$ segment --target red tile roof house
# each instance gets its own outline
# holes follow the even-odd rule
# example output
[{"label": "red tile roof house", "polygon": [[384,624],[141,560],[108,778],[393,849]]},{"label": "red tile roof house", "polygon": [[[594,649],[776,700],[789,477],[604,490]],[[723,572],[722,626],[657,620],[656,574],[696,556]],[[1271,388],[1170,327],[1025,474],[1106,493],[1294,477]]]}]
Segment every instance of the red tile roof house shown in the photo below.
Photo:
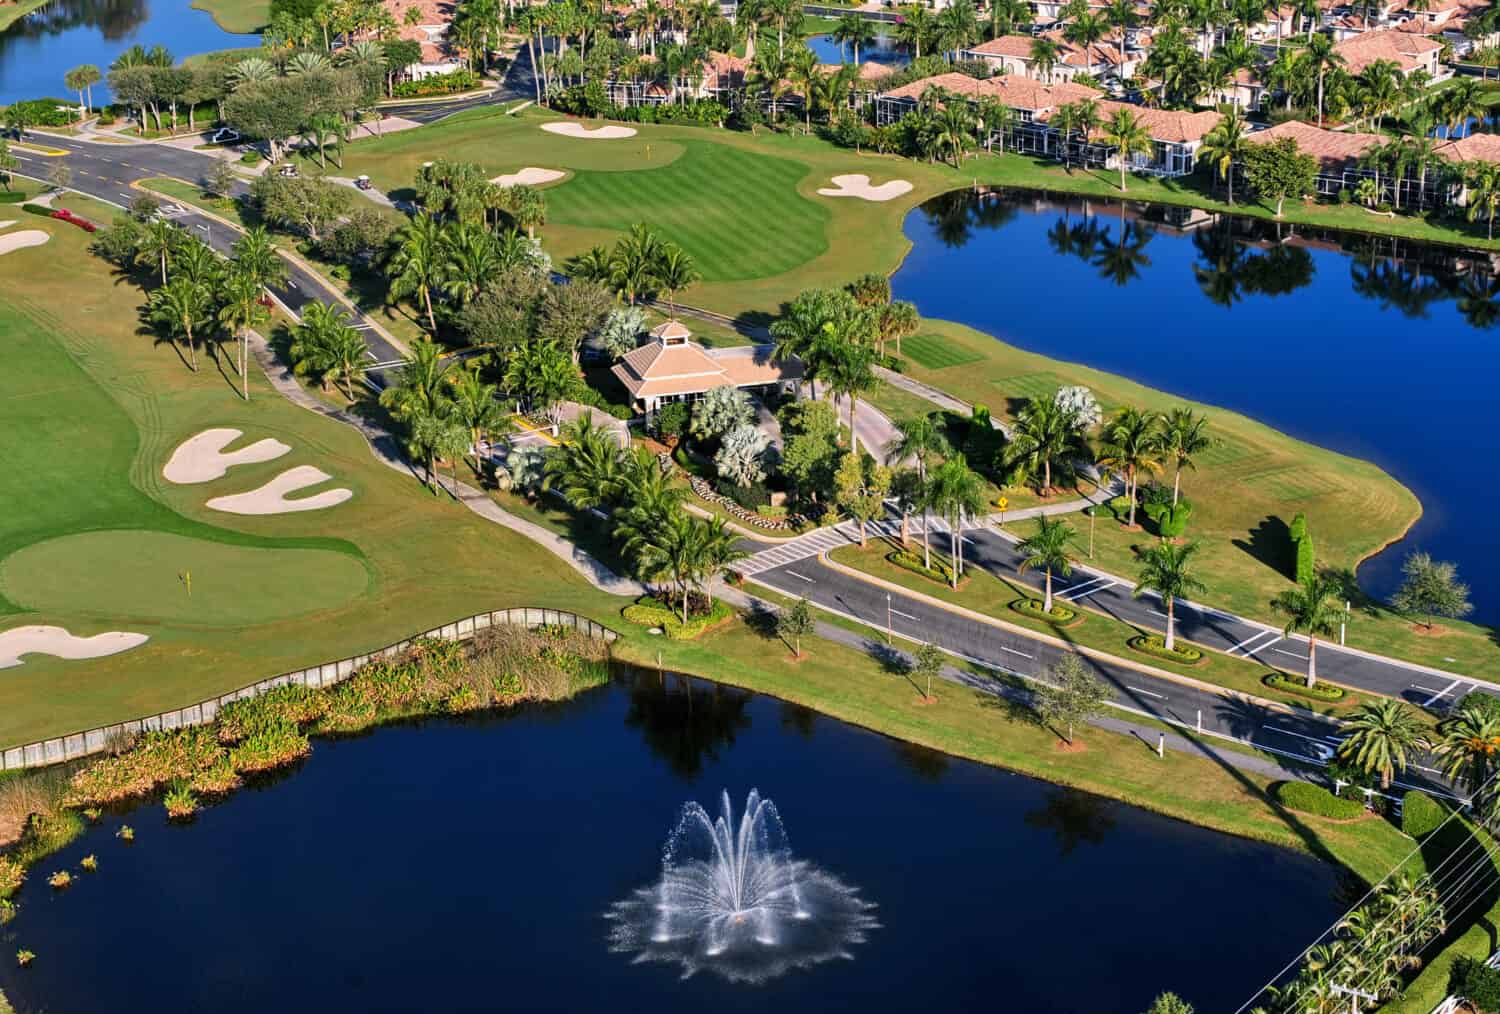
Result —
[{"label": "red tile roof house", "polygon": [[1390,30],[1378,30],[1365,32],[1335,44],[1334,51],[1345,60],[1344,69],[1351,75],[1357,75],[1370,65],[1378,61],[1388,61],[1396,63],[1402,75],[1407,76],[1420,69],[1435,78],[1440,74],[1439,55],[1443,43],[1409,32]]},{"label": "red tile roof house", "polygon": [[[449,0],[383,0],[383,6],[390,12],[398,26],[398,38],[419,42],[422,50],[421,61],[404,69],[405,75],[413,81],[448,73],[463,67],[464,62],[456,47],[449,41],[449,31],[455,11],[455,4]],[[415,10],[417,23],[411,26],[406,23],[408,12]]]},{"label": "red tile roof house", "polygon": [[[1362,180],[1378,178],[1374,170],[1361,165],[1361,156],[1391,140],[1385,135],[1326,129],[1300,121],[1287,121],[1266,130],[1250,134],[1246,140],[1253,144],[1267,144],[1289,137],[1296,143],[1298,150],[1315,158],[1319,165],[1315,183],[1316,195],[1336,198],[1341,191],[1355,188]],[[1402,204],[1413,203],[1422,182],[1420,177],[1412,176],[1400,181]],[[1440,201],[1439,176],[1431,173],[1427,182],[1429,199]],[[1388,199],[1394,199],[1392,181],[1388,177],[1379,177]]]},{"label": "red tile roof house", "polygon": [[1143,49],[1127,43],[1122,61],[1118,37],[1112,32],[1105,40],[1087,47],[1079,47],[1064,39],[1061,30],[1047,31],[1041,37],[1058,43],[1057,63],[1047,71],[1037,67],[1031,53],[1034,37],[1030,35],[1004,35],[962,51],[962,58],[986,62],[1001,73],[1024,75],[1050,84],[1069,81],[1081,74],[1087,74],[1101,80],[1110,77],[1129,78],[1134,76],[1139,65],[1146,55]]},{"label": "red tile roof house", "polygon": [[1135,154],[1127,168],[1132,172],[1152,176],[1177,177],[1189,175],[1195,171],[1195,158],[1205,135],[1217,125],[1222,116],[1216,111],[1185,112],[1142,107],[1110,100],[1101,100],[1096,103],[1100,126],[1090,133],[1084,154],[1089,163],[1118,169],[1117,151],[1103,140],[1106,132],[1104,126],[1118,111],[1130,111],[1149,133],[1154,143],[1152,154]]},{"label": "red tile roof house", "polygon": [[692,341],[689,330],[677,321],[668,321],[652,330],[647,342],[624,356],[611,370],[630,393],[634,407],[649,417],[664,403],[695,400],[711,389],[727,385],[750,391],[759,391],[777,387],[795,389],[803,374],[801,363],[794,359],[783,362],[773,361],[773,346],[766,345],[708,349]]},{"label": "red tile roof house", "polygon": [[1057,106],[1086,99],[1097,99],[1103,94],[1095,89],[1070,83],[1047,85],[1022,75],[1012,74],[980,80],[959,72],[951,72],[923,79],[879,94],[876,99],[876,122],[883,125],[896,122],[915,107],[928,89],[935,88],[964,97],[977,104],[980,100],[991,99],[1004,105],[1012,111],[1019,125],[1038,121]]}]

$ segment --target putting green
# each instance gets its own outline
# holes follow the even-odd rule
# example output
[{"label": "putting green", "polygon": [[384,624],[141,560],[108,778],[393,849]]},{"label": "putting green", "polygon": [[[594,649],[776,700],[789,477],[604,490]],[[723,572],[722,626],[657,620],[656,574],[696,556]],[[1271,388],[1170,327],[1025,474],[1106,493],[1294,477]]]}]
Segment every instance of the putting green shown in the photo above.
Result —
[{"label": "putting green", "polygon": [[92,531],[51,539],[25,547],[0,562],[0,594],[26,609],[57,615],[106,617],[113,621],[152,620],[201,625],[254,624],[340,608],[367,591],[368,577],[364,564],[350,554],[318,549],[288,549],[242,546],[168,533],[137,530]]}]

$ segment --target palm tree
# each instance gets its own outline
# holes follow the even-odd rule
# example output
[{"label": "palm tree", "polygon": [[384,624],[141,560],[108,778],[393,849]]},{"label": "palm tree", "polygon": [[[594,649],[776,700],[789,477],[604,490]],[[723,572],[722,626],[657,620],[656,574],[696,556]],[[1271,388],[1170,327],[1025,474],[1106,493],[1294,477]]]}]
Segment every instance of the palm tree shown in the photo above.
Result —
[{"label": "palm tree", "polygon": [[1052,398],[1032,398],[1017,412],[1010,445],[1009,463],[1024,475],[1036,476],[1039,471],[1042,479],[1041,490],[1044,494],[1054,488],[1054,472],[1071,473],[1076,460],[1086,455],[1087,449],[1074,416]]},{"label": "palm tree", "polygon": [[1166,611],[1166,629],[1164,645],[1168,652],[1175,651],[1175,601],[1194,591],[1204,589],[1204,585],[1189,572],[1190,561],[1199,548],[1197,542],[1179,546],[1165,540],[1151,546],[1142,556],[1133,596],[1138,597],[1148,591],[1154,592],[1160,597]]},{"label": "palm tree", "polygon": [[1029,59],[1034,64],[1037,74],[1048,84],[1052,83],[1052,75],[1060,57],[1060,46],[1055,40],[1042,36],[1036,36],[1030,43]]},{"label": "palm tree", "polygon": [[975,118],[968,103],[963,101],[951,101],[944,104],[934,118],[935,135],[934,139],[939,149],[952,152],[953,164],[956,169],[961,167],[961,160],[974,138]]},{"label": "palm tree", "polygon": [[1408,766],[1408,751],[1413,751],[1421,745],[1424,737],[1423,727],[1410,707],[1397,699],[1381,698],[1365,703],[1346,722],[1346,729],[1352,730],[1339,747],[1339,756],[1355,761],[1365,773],[1379,773],[1382,789],[1389,789],[1395,774]]},{"label": "palm tree", "polygon": [[294,365],[294,372],[299,375],[314,374],[325,388],[329,382],[342,383],[345,394],[352,402],[355,397],[351,382],[363,371],[368,346],[359,332],[351,325],[348,313],[341,305],[314,300],[308,303],[297,326],[293,328],[289,353]]},{"label": "palm tree", "polygon": [[482,291],[502,270],[495,238],[489,230],[475,223],[454,222],[442,230],[442,251],[445,257],[441,287],[443,293],[460,307],[465,306]]},{"label": "palm tree", "polygon": [[1317,637],[1331,637],[1345,615],[1337,600],[1341,585],[1334,577],[1324,574],[1313,574],[1295,588],[1285,591],[1272,602],[1273,608],[1287,617],[1283,637],[1289,637],[1295,632],[1303,632],[1308,636],[1309,650],[1306,684],[1309,688],[1316,684],[1316,659]]},{"label": "palm tree", "polygon": [[975,516],[984,509],[983,480],[968,465],[962,454],[955,454],[947,459],[933,474],[929,496],[934,507],[948,520],[950,528],[951,583],[955,589],[963,568],[963,545],[962,526],[965,516]]},{"label": "palm tree", "polygon": [[145,228],[139,250],[140,255],[154,265],[159,264],[160,277],[163,285],[167,284],[169,259],[181,244],[185,235],[168,220],[163,218],[155,218]]},{"label": "palm tree", "polygon": [[857,12],[849,11],[839,18],[831,35],[832,39],[841,46],[852,45],[853,51],[853,63],[858,64],[860,48],[872,44],[877,37],[873,26]]},{"label": "palm tree", "polygon": [[922,4],[912,3],[901,8],[902,18],[897,28],[897,38],[904,45],[913,51],[913,60],[920,60],[922,55],[922,45],[931,38],[933,31],[933,18],[926,6]]},{"label": "palm tree", "polygon": [[406,421],[425,415],[439,414],[445,406],[445,376],[450,363],[442,357],[441,348],[425,336],[418,341],[410,344],[395,384],[382,391],[379,399],[382,406],[390,410],[396,418]]},{"label": "palm tree", "polygon": [[595,424],[591,414],[584,412],[567,425],[561,433],[561,445],[550,452],[545,467],[544,489],[557,489],[577,510],[611,506],[616,502],[624,481],[626,458],[615,434]]},{"label": "palm tree", "polygon": [[249,401],[248,384],[248,336],[251,329],[269,318],[269,313],[261,301],[262,288],[255,278],[237,270],[231,270],[224,282],[220,295],[222,303],[218,315],[219,322],[231,333],[239,336],[240,346],[239,369],[242,382],[242,396],[245,401]]},{"label": "palm tree", "polygon": [[436,220],[426,215],[418,215],[398,232],[396,248],[387,265],[386,272],[390,280],[389,296],[393,301],[407,295],[414,295],[419,298],[427,316],[431,333],[436,333],[437,329],[431,296],[433,288],[441,285],[446,278],[448,261],[442,230]]},{"label": "palm tree", "polygon": [[1440,102],[1449,131],[1450,138],[1462,128],[1462,136],[1469,136],[1471,120],[1482,120],[1489,111],[1487,94],[1482,84],[1469,77],[1462,77],[1454,81],[1452,86],[1440,94]]},{"label": "palm tree", "polygon": [[461,421],[453,416],[447,404],[441,403],[428,410],[424,410],[409,418],[405,443],[409,453],[423,459],[428,482],[438,488],[433,491],[443,488],[435,466],[438,460],[448,460],[452,466],[453,488],[449,494],[458,499],[458,463],[462,458],[468,441],[468,431]]},{"label": "palm tree", "polygon": [[884,451],[887,461],[893,464],[912,457],[916,459],[918,480],[922,488],[923,540],[924,568],[931,569],[929,533],[930,499],[927,494],[930,457],[951,453],[951,446],[931,415],[917,415],[898,419],[894,423],[898,436],[889,443]]},{"label": "palm tree", "polygon": [[826,325],[824,333],[816,344],[815,356],[820,362],[820,372],[836,396],[848,398],[849,407],[850,450],[858,453],[857,434],[855,424],[857,403],[860,395],[874,388],[877,382],[874,370],[876,358],[874,348],[863,334],[855,332],[837,333],[832,325]]},{"label": "palm tree", "polygon": [[1489,785],[1496,759],[1500,756],[1500,717],[1480,708],[1468,707],[1439,725],[1439,736],[1432,749],[1441,761],[1443,773],[1451,779],[1463,782],[1477,811],[1487,819],[1495,791]]},{"label": "palm tree", "polygon": [[637,222],[623,239],[616,243],[611,255],[611,282],[616,290],[626,295],[629,304],[634,305],[637,298],[651,289],[662,258],[663,243],[658,236],[643,224]]},{"label": "palm tree", "polygon": [[250,229],[237,239],[232,249],[233,265],[236,271],[255,280],[257,284],[264,287],[279,284],[287,278],[288,266],[276,251],[272,238],[264,227],[257,226]]},{"label": "palm tree", "polygon": [[1194,457],[1215,446],[1215,440],[1207,434],[1208,420],[1185,407],[1174,408],[1166,417],[1163,426],[1163,450],[1174,462],[1173,505],[1178,505],[1180,494],[1180,477],[1184,468],[1195,469]]},{"label": "palm tree", "polygon": [[1042,516],[1033,535],[1017,544],[1017,549],[1022,558],[1016,570],[1023,574],[1030,569],[1043,569],[1045,577],[1043,612],[1051,613],[1053,606],[1053,589],[1052,584],[1054,571],[1064,577],[1071,576],[1074,559],[1069,550],[1069,543],[1075,532],[1068,523]]},{"label": "palm tree", "polygon": [[1496,213],[1500,206],[1500,164],[1480,161],[1470,164],[1464,176],[1464,186],[1466,190],[1467,206],[1466,214],[1469,221],[1474,221],[1482,214],[1486,214],[1489,239],[1493,240]]},{"label": "palm tree", "polygon": [[1243,159],[1247,146],[1247,130],[1243,119],[1240,115],[1237,107],[1233,107],[1205,136],[1197,156],[1198,160],[1213,167],[1216,175],[1226,181],[1229,205],[1233,205],[1233,168],[1235,163]]},{"label": "palm tree", "polygon": [[84,64],[67,71],[64,76],[64,84],[67,89],[78,93],[80,101],[80,115],[85,118],[91,109],[91,86],[101,81],[101,74],[99,68],[92,64]]},{"label": "palm tree", "polygon": [[652,273],[656,284],[666,295],[671,319],[676,319],[675,295],[702,279],[692,257],[675,244],[665,244]]},{"label": "palm tree", "polygon": [[1151,135],[1134,112],[1127,109],[1118,109],[1104,125],[1104,141],[1115,148],[1120,172],[1120,190],[1126,192],[1126,172],[1132,156],[1139,154],[1149,154],[1154,151],[1154,142]]},{"label": "palm tree", "polygon": [[1135,27],[1139,21],[1134,0],[1109,0],[1106,6],[1104,15],[1118,34],[1119,65],[1124,68],[1126,61],[1126,43],[1128,32]]},{"label": "palm tree", "polygon": [[498,402],[496,385],[484,382],[476,369],[461,369],[450,373],[446,376],[454,415],[469,428],[476,474],[482,471],[479,448],[487,442],[487,435],[504,424],[506,416]]},{"label": "palm tree", "polygon": [[[342,144],[348,140],[348,126],[342,116],[328,113],[313,116],[308,123],[306,133],[317,149],[320,166],[326,169],[326,148],[333,147],[336,153],[341,152]],[[336,154],[334,162],[342,169],[341,155]]]},{"label": "palm tree", "polygon": [[1102,468],[1123,471],[1127,480],[1126,495],[1130,500],[1128,525],[1134,528],[1136,515],[1139,472],[1145,471],[1155,474],[1162,469],[1161,455],[1164,449],[1164,442],[1161,417],[1156,413],[1127,407],[1121,410],[1104,428],[1098,463]]},{"label": "palm tree", "polygon": [[1334,42],[1331,36],[1321,33],[1310,36],[1302,58],[1311,73],[1317,78],[1317,126],[1322,127],[1325,101],[1325,86],[1327,74],[1346,63],[1342,55],[1334,51]]},{"label": "palm tree", "polygon": [[184,338],[189,348],[191,370],[197,372],[196,347],[196,334],[210,322],[212,314],[212,294],[208,287],[184,275],[163,285],[151,293],[148,306],[152,319],[164,325],[172,336]]}]

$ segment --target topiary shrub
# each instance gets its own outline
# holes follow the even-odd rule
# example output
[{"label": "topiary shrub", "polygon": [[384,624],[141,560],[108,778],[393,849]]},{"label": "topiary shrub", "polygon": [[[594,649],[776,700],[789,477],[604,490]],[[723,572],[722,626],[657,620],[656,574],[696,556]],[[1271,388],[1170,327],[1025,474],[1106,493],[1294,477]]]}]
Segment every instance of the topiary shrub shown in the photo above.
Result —
[{"label": "topiary shrub", "polygon": [[930,569],[923,566],[923,557],[919,552],[908,550],[898,550],[886,555],[887,561],[901,568],[947,585],[951,584],[953,573],[951,565],[944,559],[934,552],[931,558],[932,565]]},{"label": "topiary shrub", "polygon": [[1300,584],[1307,584],[1315,575],[1315,552],[1311,533],[1304,513],[1298,512],[1294,517],[1289,527],[1295,555],[1294,579]]},{"label": "topiary shrub", "polygon": [[690,419],[689,409],[686,403],[674,402],[663,406],[656,411],[654,418],[654,429],[659,438],[665,440],[671,438],[681,438],[687,431]]},{"label": "topiary shrub", "polygon": [[1328,683],[1320,682],[1308,687],[1303,680],[1292,678],[1280,673],[1269,673],[1261,681],[1267,686],[1280,691],[1316,700],[1331,702],[1342,700],[1347,694],[1343,688]]},{"label": "topiary shrub", "polygon": [[1192,511],[1191,502],[1181,498],[1175,506],[1170,503],[1148,502],[1144,508],[1145,514],[1154,525],[1158,535],[1164,538],[1178,538],[1185,534]]},{"label": "topiary shrub", "polygon": [[733,615],[733,609],[725,602],[717,599],[708,613],[701,615],[691,615],[687,624],[682,623],[680,612],[653,598],[643,596],[637,603],[627,607],[621,613],[628,622],[647,627],[660,627],[665,635],[671,640],[689,640],[697,638],[710,628],[718,625]]},{"label": "topiary shrub", "polygon": [[1463,997],[1472,1006],[1487,1012],[1500,1011],[1500,970],[1490,968],[1480,961],[1468,956],[1459,956],[1450,968],[1449,993]]},{"label": "topiary shrub", "polygon": [[1419,790],[1410,790],[1403,796],[1402,807],[1402,831],[1413,838],[1421,839],[1430,834],[1439,827],[1448,816],[1447,811],[1431,797]]},{"label": "topiary shrub", "polygon": [[1362,816],[1366,809],[1362,802],[1338,797],[1322,786],[1300,781],[1289,781],[1277,784],[1273,789],[1273,793],[1278,802],[1290,809],[1332,819],[1351,820]]},{"label": "topiary shrub", "polygon": [[51,218],[55,210],[47,206],[30,203],[24,203],[21,207],[22,211],[38,216]]},{"label": "topiary shrub", "polygon": [[1028,598],[1021,598],[1010,603],[1010,608],[1024,616],[1054,625],[1071,626],[1082,618],[1078,612],[1055,602],[1050,613],[1044,610],[1043,600]]},{"label": "topiary shrub", "polygon": [[1126,643],[1134,650],[1160,659],[1186,665],[1196,665],[1202,663],[1204,659],[1203,653],[1197,649],[1176,644],[1170,652],[1166,649],[1164,636],[1152,634],[1133,637]]},{"label": "topiary shrub", "polygon": [[19,192],[0,192],[0,204],[11,204],[24,202],[26,198],[24,193]]}]

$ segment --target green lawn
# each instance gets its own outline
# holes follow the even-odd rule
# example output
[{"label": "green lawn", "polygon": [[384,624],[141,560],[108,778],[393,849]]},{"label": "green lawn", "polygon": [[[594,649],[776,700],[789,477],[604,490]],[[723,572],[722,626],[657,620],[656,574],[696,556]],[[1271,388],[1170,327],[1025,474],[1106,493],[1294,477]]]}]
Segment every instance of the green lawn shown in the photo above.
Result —
[{"label": "green lawn", "polygon": [[[803,201],[795,188],[808,171],[807,165],[705,141],[683,141],[683,154],[667,165],[632,172],[580,171],[566,184],[549,193],[549,221],[585,229],[625,231],[635,222],[645,223],[690,253],[706,281],[717,282],[757,279],[790,271],[824,253],[829,213],[825,207]],[[578,141],[587,144],[610,142]]]},{"label": "green lawn", "polygon": [[270,22],[271,0],[193,0],[191,6],[195,9],[209,12],[222,29],[228,32],[239,34],[257,33]]},{"label": "green lawn", "polygon": [[[22,666],[0,671],[0,745],[9,745],[175,707],[284,671],[370,649],[482,609],[528,604],[571,609],[617,623],[619,600],[596,591],[564,563],[523,538],[476,518],[461,506],[426,493],[412,477],[380,465],[356,430],[289,404],[255,373],[248,405],[236,396],[233,369],[205,355],[197,375],[139,324],[140,291],[86,252],[88,236],[74,227],[39,219],[54,241],[6,256],[0,300],[0,344],[9,365],[0,374],[0,496],[7,518],[0,530],[0,629],[31,623],[55,623],[85,635],[118,628],[149,634],[141,648],[85,663],[31,655]],[[193,487],[168,484],[160,475],[165,459],[181,441],[213,425],[242,429],[248,438],[275,437],[293,448],[276,461],[234,468],[224,478]],[[315,464],[356,495],[332,510],[243,518],[207,510],[205,499],[255,487],[287,467]]]}]

